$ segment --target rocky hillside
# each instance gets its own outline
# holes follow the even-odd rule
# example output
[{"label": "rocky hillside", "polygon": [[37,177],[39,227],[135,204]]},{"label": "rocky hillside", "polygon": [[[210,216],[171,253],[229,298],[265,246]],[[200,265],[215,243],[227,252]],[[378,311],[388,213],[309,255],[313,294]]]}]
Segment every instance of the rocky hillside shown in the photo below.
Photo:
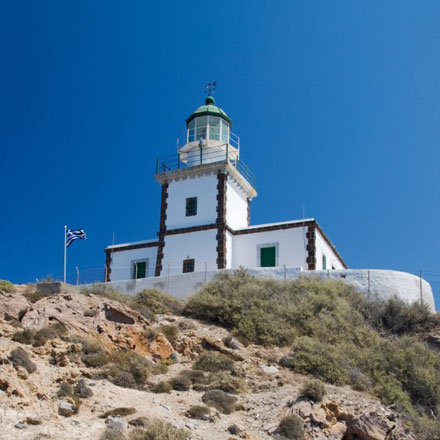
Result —
[{"label": "rocky hillside", "polygon": [[[35,286],[15,286],[0,281],[0,400],[2,409],[0,421],[2,439],[128,439],[132,440],[203,439],[355,439],[368,440],[421,438],[396,404],[385,404],[377,398],[371,381],[372,390],[358,391],[349,386],[336,386],[311,378],[320,374],[300,375],[292,365],[292,345],[282,342],[286,336],[284,328],[279,340],[272,340],[270,344],[252,337],[251,324],[240,330],[225,319],[242,313],[242,309],[229,310],[220,320],[222,311],[211,304],[211,324],[201,320],[202,302],[195,300],[184,306],[157,292],[145,292],[132,300],[101,287],[84,293],[66,292],[50,295],[38,292]],[[205,299],[213,295],[215,285],[203,294]],[[277,328],[283,322],[271,322]]]}]

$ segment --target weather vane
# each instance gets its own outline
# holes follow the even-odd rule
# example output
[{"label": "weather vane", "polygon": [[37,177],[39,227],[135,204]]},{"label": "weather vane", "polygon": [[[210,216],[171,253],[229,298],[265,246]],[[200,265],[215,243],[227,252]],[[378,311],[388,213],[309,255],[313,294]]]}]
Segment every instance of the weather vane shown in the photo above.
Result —
[{"label": "weather vane", "polygon": [[212,96],[216,88],[217,82],[215,81],[211,82],[209,82],[205,83],[205,92],[208,96]]}]

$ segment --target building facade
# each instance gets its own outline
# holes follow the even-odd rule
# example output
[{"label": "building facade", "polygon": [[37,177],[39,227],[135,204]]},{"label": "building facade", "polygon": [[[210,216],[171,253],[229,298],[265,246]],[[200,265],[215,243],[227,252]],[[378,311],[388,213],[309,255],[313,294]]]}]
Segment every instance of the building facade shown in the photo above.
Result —
[{"label": "building facade", "polygon": [[186,142],[175,155],[157,160],[155,178],[161,186],[160,226],[157,239],[109,246],[106,250],[106,281],[128,280],[201,271],[208,271],[243,267],[248,268],[294,267],[306,270],[338,270],[347,268],[342,258],[314,218],[250,226],[250,207],[252,199],[257,196],[255,177],[241,159],[239,138],[231,132],[232,121],[223,110],[216,105],[213,97],[208,95],[204,105],[200,106],[186,121],[187,127]]}]

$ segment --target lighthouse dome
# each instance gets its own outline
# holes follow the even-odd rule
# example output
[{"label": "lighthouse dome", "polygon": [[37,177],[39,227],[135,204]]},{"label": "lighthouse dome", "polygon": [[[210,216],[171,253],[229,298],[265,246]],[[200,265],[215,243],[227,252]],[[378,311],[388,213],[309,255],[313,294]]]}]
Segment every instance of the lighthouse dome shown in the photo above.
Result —
[{"label": "lighthouse dome", "polygon": [[197,117],[207,115],[216,116],[220,117],[226,121],[227,121],[230,126],[232,126],[232,120],[228,116],[225,111],[220,108],[219,106],[215,105],[215,100],[213,96],[208,96],[205,100],[205,105],[200,106],[188,117],[186,121],[188,126],[192,120]]}]

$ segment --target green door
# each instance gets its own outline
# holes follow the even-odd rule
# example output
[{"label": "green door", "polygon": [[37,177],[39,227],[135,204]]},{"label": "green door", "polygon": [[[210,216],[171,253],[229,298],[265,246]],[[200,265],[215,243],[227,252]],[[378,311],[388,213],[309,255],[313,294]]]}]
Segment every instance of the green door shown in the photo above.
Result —
[{"label": "green door", "polygon": [[260,266],[263,267],[274,267],[276,264],[276,250],[275,246],[273,247],[268,247],[260,248]]}]

